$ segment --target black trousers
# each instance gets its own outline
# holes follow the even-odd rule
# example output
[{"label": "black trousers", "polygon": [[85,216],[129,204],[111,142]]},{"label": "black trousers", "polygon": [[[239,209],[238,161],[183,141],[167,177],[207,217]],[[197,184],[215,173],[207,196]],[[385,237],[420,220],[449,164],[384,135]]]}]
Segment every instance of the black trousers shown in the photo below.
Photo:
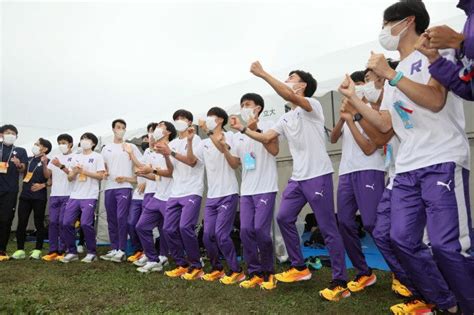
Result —
[{"label": "black trousers", "polygon": [[0,192],[0,252],[6,252],[6,250],[10,235],[12,222],[14,217],[17,200],[18,192]]},{"label": "black trousers", "polygon": [[44,224],[46,204],[48,202],[45,200],[26,199],[20,198],[18,206],[18,224],[16,233],[17,241],[17,249],[24,250],[24,246],[26,237],[26,230],[31,212],[33,211],[34,215],[34,222],[36,230],[36,249],[42,250],[43,244],[46,233],[46,230]]}]

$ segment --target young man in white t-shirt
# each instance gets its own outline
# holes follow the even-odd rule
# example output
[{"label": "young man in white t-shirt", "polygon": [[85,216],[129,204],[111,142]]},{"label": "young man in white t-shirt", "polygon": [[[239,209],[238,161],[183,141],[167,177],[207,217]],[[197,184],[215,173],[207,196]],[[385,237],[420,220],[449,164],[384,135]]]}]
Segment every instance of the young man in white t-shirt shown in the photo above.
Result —
[{"label": "young man in white t-shirt", "polygon": [[[339,90],[350,98],[357,110],[381,132],[388,132],[392,127],[400,140],[395,169],[396,173],[392,190],[391,239],[402,264],[422,296],[414,296],[411,302],[392,306],[392,312],[411,312],[435,304],[438,308],[452,312],[457,312],[456,301],[465,315],[474,313],[474,291],[471,286],[474,281],[474,262],[472,254],[472,228],[470,219],[468,178],[469,170],[469,146],[464,129],[465,121],[462,101],[429,75],[429,60],[416,50],[417,46],[427,45],[427,39],[420,36],[429,25],[429,16],[422,2],[398,2],[386,9],[384,13],[384,28],[381,33],[380,42],[386,49],[399,51],[401,60],[396,71],[390,68],[382,54],[372,54],[367,67],[386,80],[382,105],[379,114],[368,111],[356,99],[352,90],[353,83],[348,77]],[[423,231],[426,225],[431,248],[423,244]],[[452,51],[441,53],[452,59],[454,55]]]},{"label": "young man in white t-shirt", "polygon": [[[353,115],[341,109],[340,118],[331,133],[331,142],[336,143],[342,136],[342,154],[339,169],[339,179],[337,193],[337,204],[339,229],[341,233],[347,253],[353,265],[358,272],[354,280],[348,283],[348,288],[353,292],[361,291],[367,287],[375,284],[377,278],[368,265],[363,254],[356,221],[356,213],[359,209],[364,228],[370,235],[375,227],[377,207],[384,189],[384,162],[382,156],[377,147],[364,132],[359,122],[362,118],[360,114]],[[381,90],[376,89],[375,82],[371,81],[366,83],[364,77],[364,70],[351,75],[355,83],[365,95],[364,100],[370,98],[372,102],[367,102],[367,106],[377,110],[380,105],[381,95]],[[383,82],[376,82],[383,86]]]},{"label": "young man in white t-shirt", "polygon": [[48,234],[49,244],[49,253],[41,258],[45,261],[51,261],[58,260],[64,256],[65,248],[63,237],[63,228],[62,223],[64,216],[64,211],[72,189],[73,184],[68,180],[68,176],[73,160],[72,148],[73,146],[73,138],[68,134],[62,134],[57,137],[57,141],[60,153],[49,162],[47,167],[51,177],[52,183],[49,201],[49,230]]},{"label": "young man in white t-shirt", "polygon": [[[275,201],[278,188],[278,179],[276,157],[279,151],[279,145],[278,138],[273,139],[269,144],[262,144],[239,132],[234,135],[232,154],[223,147],[225,156],[232,168],[242,167],[242,176],[240,206],[240,234],[244,252],[244,256],[249,276],[249,280],[244,281],[239,285],[244,288],[251,288],[259,286],[263,289],[270,290],[276,288],[276,280],[274,276],[274,264],[273,245],[271,231]],[[258,118],[264,108],[264,100],[260,95],[253,93],[247,93],[241,97],[241,117],[249,129],[259,132],[265,132],[274,125],[270,122],[261,122]],[[239,131],[242,127],[238,117],[233,116],[230,124]]]},{"label": "young man in white t-shirt", "polygon": [[[111,243],[111,249],[107,254],[100,257],[101,259],[119,263],[126,259],[127,229],[127,224],[132,192],[132,184],[119,178],[129,178],[133,177],[133,164],[129,156],[125,150],[124,136],[126,131],[126,122],[121,119],[117,119],[112,122],[112,128],[114,135],[113,142],[105,145],[102,149],[102,153],[107,170],[105,184],[104,202],[107,214],[107,220],[110,243]],[[135,146],[132,147],[136,155],[140,154],[139,149]]]},{"label": "young man in white t-shirt", "polygon": [[[200,128],[208,134],[209,138],[202,140],[195,153],[192,145],[188,145],[188,156],[194,163],[197,159],[204,164],[206,170],[208,189],[206,203],[204,211],[204,225],[203,240],[212,268],[210,272],[202,276],[202,280],[209,281],[219,280],[224,284],[234,284],[242,281],[246,278],[237,260],[236,251],[230,234],[233,229],[238,200],[238,185],[235,172],[230,166],[222,153],[222,146],[232,147],[233,132],[227,132],[223,129],[228,120],[228,115],[224,110],[218,107],[213,107],[208,111],[206,121],[200,121]],[[222,253],[229,267],[229,272],[225,275],[218,252]],[[195,130],[188,129],[191,134]],[[188,139],[192,140],[192,135]]]},{"label": "young man in white t-shirt", "polygon": [[[136,226],[139,219],[145,206],[154,197],[156,190],[155,174],[150,173],[145,174],[138,169],[134,172],[141,183],[143,179],[146,184],[140,184],[137,188],[144,188],[141,206],[136,202],[131,202],[127,222],[127,229],[134,252],[133,254],[127,258],[127,261],[133,263],[137,261],[141,258],[145,259],[147,257],[143,255],[143,247],[140,242],[140,238],[137,233]],[[153,148],[154,141],[153,137],[153,133],[158,125],[158,123],[152,122],[147,125],[146,129],[148,133],[147,135],[148,145],[144,150],[142,157],[137,156],[137,160],[144,165],[150,165],[155,168],[158,160],[158,155]],[[141,166],[142,164],[133,163],[137,166]],[[142,265],[143,262],[137,264]]]},{"label": "young man in white t-shirt", "polygon": [[66,263],[78,260],[75,233],[75,223],[80,216],[81,227],[84,233],[88,253],[82,262],[89,263],[97,260],[96,253],[96,239],[94,226],[95,212],[97,202],[99,195],[99,186],[100,182],[104,177],[106,170],[102,155],[93,151],[98,143],[97,137],[91,133],[84,133],[80,139],[80,145],[82,153],[73,155],[71,167],[68,174],[68,178],[73,184],[71,194],[64,211],[63,226],[65,244],[67,253],[60,261]]},{"label": "young man in white t-shirt", "polygon": [[[164,218],[166,210],[166,204],[170,195],[173,184],[172,173],[173,175],[173,166],[169,155],[155,154],[156,162],[149,165],[144,164],[139,161],[132,150],[128,147],[127,151],[135,164],[139,167],[138,173],[143,174],[152,174],[155,176],[156,190],[154,195],[144,207],[135,228],[147,259],[147,263],[136,270],[143,273],[162,271],[163,266],[168,262],[169,249],[167,245],[166,238],[163,228]],[[158,124],[153,134],[153,148],[156,153],[157,146],[161,143],[168,143],[176,137],[176,130],[171,122],[163,121]],[[152,230],[157,227],[160,234],[160,253],[157,253]]]},{"label": "young man in white t-shirt", "polygon": [[[385,156],[384,165],[388,174],[388,180],[377,208],[375,224],[372,232],[372,236],[377,246],[393,273],[392,284],[392,290],[398,295],[407,298],[418,294],[409,276],[402,266],[394,250],[390,239],[391,215],[391,193],[393,182],[395,175],[395,161],[400,141],[393,131],[382,133],[370,124],[351,104],[349,100],[345,98],[341,107],[341,111],[353,117],[359,115],[359,123],[365,133],[375,145],[383,147]],[[372,106],[372,111],[378,111],[380,107],[383,97],[382,91],[384,82],[374,72],[367,68],[364,72],[363,79],[366,84],[374,81],[378,82],[367,90],[367,86],[355,85],[355,90],[356,94],[362,101],[378,99],[376,103],[370,102]],[[391,61],[390,59],[389,64],[394,70],[398,64],[398,61]],[[351,78],[356,84],[357,80],[351,74]],[[381,91],[374,91],[374,89]]]},{"label": "young man in white t-shirt", "polygon": [[312,98],[317,86],[316,81],[311,74],[300,70],[290,72],[289,76],[285,83],[279,81],[263,70],[259,62],[253,62],[250,71],[255,75],[263,79],[283,98],[291,104],[291,110],[281,116],[278,122],[268,131],[261,133],[245,128],[240,131],[261,143],[268,143],[280,135],[285,136],[288,140],[289,146],[293,159],[293,173],[283,194],[277,219],[291,262],[291,268],[287,271],[276,275],[277,280],[283,282],[293,282],[311,279],[311,273],[305,264],[300,245],[300,239],[295,225],[298,215],[305,204],[309,203],[315,215],[329,251],[332,266],[333,278],[329,287],[319,292],[324,299],[335,301],[350,296],[350,292],[347,288],[347,278],[345,262],[345,253],[342,238],[338,230],[334,208],[332,175],[333,171],[332,165],[326,150],[323,109],[321,105],[316,99]]},{"label": "young man in white t-shirt", "polygon": [[174,124],[179,136],[168,144],[159,143],[157,151],[165,155],[171,155],[173,164],[173,185],[170,198],[168,199],[164,222],[164,233],[172,256],[176,265],[174,269],[164,272],[168,277],[175,278],[180,277],[186,280],[200,279],[204,274],[201,263],[200,250],[195,228],[198,221],[204,187],[204,164],[197,160],[189,164],[187,157],[187,147],[191,145],[196,152],[202,139],[187,130],[192,129],[193,117],[192,113],[184,109],[179,109],[173,115]]}]

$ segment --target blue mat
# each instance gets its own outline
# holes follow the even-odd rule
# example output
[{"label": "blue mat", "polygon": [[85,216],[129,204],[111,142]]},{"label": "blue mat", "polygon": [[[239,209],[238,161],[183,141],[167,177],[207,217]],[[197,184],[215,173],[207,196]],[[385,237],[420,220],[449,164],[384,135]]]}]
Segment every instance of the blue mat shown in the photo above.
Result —
[{"label": "blue mat", "polygon": [[[362,247],[363,252],[366,258],[367,263],[371,268],[376,269],[388,271],[390,270],[383,257],[377,248],[372,238],[368,235],[361,239]],[[309,247],[304,247],[303,245],[302,249],[304,258],[312,256],[328,256],[328,253],[327,249],[316,249]],[[309,232],[303,234],[302,238],[303,242],[309,240],[310,236]],[[353,267],[346,253],[346,264],[347,268],[353,268]]]}]

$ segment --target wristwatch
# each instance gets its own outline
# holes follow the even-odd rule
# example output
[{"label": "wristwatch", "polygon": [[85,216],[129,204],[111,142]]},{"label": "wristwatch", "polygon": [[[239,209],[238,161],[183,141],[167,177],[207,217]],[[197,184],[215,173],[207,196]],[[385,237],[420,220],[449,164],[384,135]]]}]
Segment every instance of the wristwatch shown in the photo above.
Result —
[{"label": "wristwatch", "polygon": [[175,151],[171,151],[170,155],[174,157],[176,157],[176,153],[177,154]]},{"label": "wristwatch", "polygon": [[208,131],[207,136],[209,137],[214,134],[213,131]]},{"label": "wristwatch", "polygon": [[242,134],[246,134],[245,133],[247,129],[247,127],[243,127],[240,131]]},{"label": "wristwatch", "polygon": [[63,163],[60,167],[60,170],[62,170],[66,167],[65,166]]},{"label": "wristwatch", "polygon": [[353,117],[353,121],[356,122],[360,121],[363,117],[360,113],[356,113]]},{"label": "wristwatch", "polygon": [[158,175],[158,170],[154,169],[153,172],[154,175]]}]

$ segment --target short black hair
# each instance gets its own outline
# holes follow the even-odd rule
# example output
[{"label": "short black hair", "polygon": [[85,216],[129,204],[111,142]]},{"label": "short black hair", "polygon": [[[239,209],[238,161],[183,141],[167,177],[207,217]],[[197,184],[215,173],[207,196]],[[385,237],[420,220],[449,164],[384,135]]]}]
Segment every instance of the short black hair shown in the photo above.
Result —
[{"label": "short black hair", "polygon": [[421,0],[402,0],[395,3],[388,7],[384,12],[383,17],[384,21],[389,22],[400,21],[410,16],[415,16],[415,25],[416,33],[420,35],[425,32],[428,27],[430,23],[430,17],[428,12],[424,4]]},{"label": "short black hair", "polygon": [[5,124],[2,128],[3,129],[2,131],[4,132],[8,130],[15,132],[16,135],[18,135],[18,130],[14,125],[10,124]]},{"label": "short black hair", "polygon": [[118,123],[122,123],[125,127],[127,126],[126,122],[122,119],[115,119],[112,123],[112,128],[115,128],[115,125]]},{"label": "short black hair", "polygon": [[193,122],[193,114],[191,112],[184,109],[180,109],[176,111],[175,111],[172,118],[173,118],[174,121],[178,119],[178,117],[183,117],[187,119],[192,122]]},{"label": "short black hair", "polygon": [[366,72],[364,71],[354,71],[350,76],[352,80],[356,83],[360,82],[365,83],[365,76]]},{"label": "short black hair", "polygon": [[38,141],[40,145],[46,148],[47,148],[46,154],[50,153],[52,148],[52,146],[51,142],[46,139],[42,138],[39,138]]},{"label": "short black hair", "polygon": [[296,74],[300,77],[302,81],[306,83],[306,87],[304,91],[304,96],[307,97],[312,97],[316,91],[317,89],[317,83],[316,78],[315,80],[311,74],[311,73],[300,70],[294,70],[289,73],[289,76],[293,75],[291,74]]},{"label": "short black hair", "polygon": [[142,142],[146,137],[148,140],[148,134],[146,134],[142,136],[141,138]]},{"label": "short black hair", "polygon": [[59,141],[64,140],[68,142],[69,144],[73,144],[73,139],[71,135],[67,134],[61,134],[57,137],[57,141],[59,144]]},{"label": "short black hair", "polygon": [[158,123],[154,122],[152,122],[148,124],[146,129],[148,133],[151,128],[153,132],[154,131],[158,125]]},{"label": "short black hair", "polygon": [[1,126],[0,129],[0,133],[3,133],[4,129],[4,126]]},{"label": "short black hair", "polygon": [[223,119],[223,122],[222,127],[223,127],[227,124],[228,120],[228,115],[226,112],[226,111],[219,107],[213,107],[207,112],[207,116],[216,116]]},{"label": "short black hair", "polygon": [[85,132],[80,138],[80,140],[87,139],[92,141],[93,143],[92,150],[94,150],[98,143],[98,139],[94,134],[90,132]]},{"label": "short black hair", "polygon": [[246,93],[241,97],[240,102],[241,106],[244,101],[253,101],[256,105],[261,107],[261,109],[259,113],[257,114],[259,115],[263,112],[264,108],[264,99],[259,94],[253,93]]},{"label": "short black hair", "polygon": [[168,140],[171,141],[176,138],[177,134],[176,128],[174,126],[171,122],[166,121],[162,121],[158,124],[164,123],[162,124],[165,124],[166,130],[170,132],[170,134]]}]

